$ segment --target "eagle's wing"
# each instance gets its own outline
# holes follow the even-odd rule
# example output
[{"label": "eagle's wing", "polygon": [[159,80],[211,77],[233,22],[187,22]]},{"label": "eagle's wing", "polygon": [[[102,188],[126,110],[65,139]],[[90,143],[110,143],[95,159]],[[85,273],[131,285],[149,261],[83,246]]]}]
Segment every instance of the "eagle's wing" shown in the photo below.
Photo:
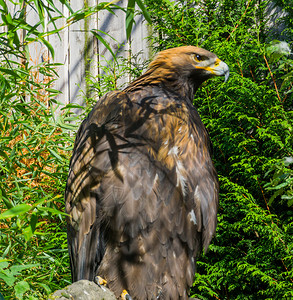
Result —
[{"label": "eagle's wing", "polygon": [[115,164],[115,158],[110,159],[109,143],[110,143],[106,128],[107,124],[111,127],[116,126],[115,123],[119,116],[120,107],[118,101],[115,103],[117,92],[110,92],[101,99],[86,119],[82,123],[77,134],[72,155],[65,193],[65,205],[66,211],[70,216],[68,219],[68,242],[70,259],[72,276],[73,281],[84,279],[93,280],[98,267],[104,254],[105,249],[104,232],[101,226],[102,212],[100,205],[95,192],[99,186],[101,181],[107,174],[112,167],[111,163]]},{"label": "eagle's wing", "polygon": [[68,230],[68,240],[70,252],[73,281],[85,278],[92,280],[97,273],[109,280],[110,286],[117,296],[124,288],[128,289],[131,295],[140,299],[150,299],[155,295],[164,294],[165,298],[185,299],[187,291],[192,284],[195,268],[195,258],[202,246],[207,247],[216,226],[217,196],[217,179],[210,157],[207,133],[194,108],[183,103],[175,97],[154,88],[143,88],[129,94],[122,92],[112,92],[101,99],[88,117],[83,123],[78,133],[71,162],[66,191],[66,210],[70,215]]}]

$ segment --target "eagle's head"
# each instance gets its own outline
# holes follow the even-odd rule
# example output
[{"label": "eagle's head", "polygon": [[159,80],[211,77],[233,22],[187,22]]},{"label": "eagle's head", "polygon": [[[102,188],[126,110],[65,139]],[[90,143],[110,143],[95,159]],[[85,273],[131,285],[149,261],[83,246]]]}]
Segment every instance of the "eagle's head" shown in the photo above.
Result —
[{"label": "eagle's head", "polygon": [[225,76],[225,82],[229,76],[229,69],[226,63],[222,61],[213,53],[201,48],[192,46],[183,46],[181,47],[173,48],[165,50],[157,54],[154,60],[150,63],[149,69],[155,69],[159,68],[162,72],[161,76],[163,76],[174,72],[178,76],[185,78],[191,78],[202,82],[214,76]]},{"label": "eagle's head", "polygon": [[226,82],[229,76],[229,69],[226,63],[222,61],[213,53],[201,48],[192,46],[181,46],[183,47],[172,48],[159,52],[149,66],[148,71],[131,84],[130,87],[141,85],[145,86],[148,85],[155,85],[160,84],[184,97],[188,97],[192,102],[195,92],[202,83],[213,76],[224,76]]}]

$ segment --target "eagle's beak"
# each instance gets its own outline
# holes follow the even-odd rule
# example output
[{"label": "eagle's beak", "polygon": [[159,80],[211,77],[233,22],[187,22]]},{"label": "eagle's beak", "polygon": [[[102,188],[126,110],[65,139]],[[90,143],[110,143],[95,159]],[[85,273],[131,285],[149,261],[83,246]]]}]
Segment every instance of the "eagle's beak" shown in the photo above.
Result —
[{"label": "eagle's beak", "polygon": [[228,80],[229,76],[229,69],[228,65],[219,59],[217,59],[214,65],[215,66],[211,68],[212,75],[213,74],[217,76],[225,76],[225,83]]}]

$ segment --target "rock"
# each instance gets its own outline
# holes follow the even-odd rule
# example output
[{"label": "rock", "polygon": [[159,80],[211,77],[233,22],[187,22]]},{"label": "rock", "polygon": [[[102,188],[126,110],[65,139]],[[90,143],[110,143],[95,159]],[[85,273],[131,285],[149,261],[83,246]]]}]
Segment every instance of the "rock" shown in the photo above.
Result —
[{"label": "rock", "polygon": [[69,300],[67,299],[74,300],[116,300],[116,298],[112,292],[107,288],[103,286],[99,287],[96,283],[86,280],[81,280],[74,283],[64,288],[65,289],[55,291],[52,295],[49,296],[48,300]]}]

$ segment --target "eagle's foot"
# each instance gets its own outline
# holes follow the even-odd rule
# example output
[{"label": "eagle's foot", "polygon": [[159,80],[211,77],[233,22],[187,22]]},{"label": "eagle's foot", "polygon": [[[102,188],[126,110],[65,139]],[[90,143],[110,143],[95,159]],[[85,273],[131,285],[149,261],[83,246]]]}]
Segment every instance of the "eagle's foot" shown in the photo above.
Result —
[{"label": "eagle's foot", "polygon": [[125,289],[124,291],[123,289],[123,291],[120,297],[121,297],[122,300],[132,300],[132,298]]},{"label": "eagle's foot", "polygon": [[100,276],[96,276],[94,279],[94,281],[100,288],[104,290],[104,288],[107,284],[107,281],[101,277]]}]

